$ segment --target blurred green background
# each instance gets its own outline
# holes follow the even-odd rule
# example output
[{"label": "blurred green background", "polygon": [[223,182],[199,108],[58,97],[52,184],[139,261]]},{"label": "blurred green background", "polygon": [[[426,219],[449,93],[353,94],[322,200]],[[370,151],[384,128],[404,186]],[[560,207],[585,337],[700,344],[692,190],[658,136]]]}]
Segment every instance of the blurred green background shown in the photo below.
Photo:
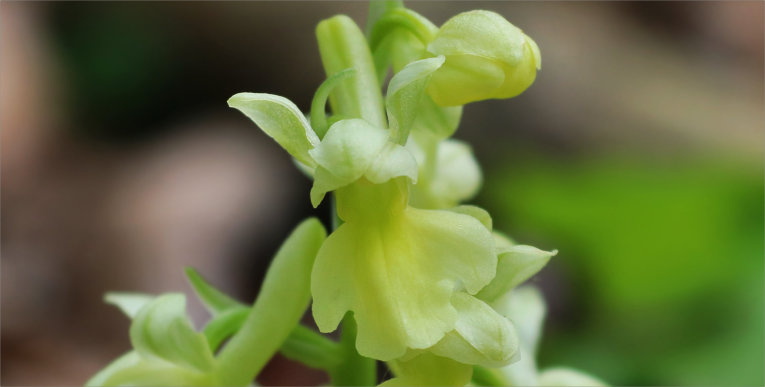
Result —
[{"label": "blurred green background", "polygon": [[[547,268],[531,281],[544,291],[550,309],[540,351],[541,366],[567,365],[589,372],[614,385],[765,385],[763,135],[763,2],[408,2],[437,25],[460,11],[481,8],[499,12],[534,38],[542,50],[543,66],[535,84],[518,98],[468,105],[457,137],[470,142],[484,170],[484,187],[473,202],[491,211],[496,226],[522,243],[560,251]],[[324,77],[312,32],[319,19],[346,12],[363,26],[367,6],[361,2],[143,3],[5,2],[0,3],[0,117],[2,129],[2,385],[71,385],[83,383],[89,375],[128,348],[127,320],[99,300],[104,290],[190,291],[182,276],[183,265],[193,265],[225,289],[245,300],[252,300],[272,253],[298,220],[316,214],[328,220],[328,207],[311,210],[307,195],[309,184],[277,146],[224,102],[237,91],[257,91],[284,95],[306,110],[313,92]],[[259,379],[262,384],[318,384],[325,377],[278,356]],[[190,310],[199,323],[205,316],[197,304]]]}]

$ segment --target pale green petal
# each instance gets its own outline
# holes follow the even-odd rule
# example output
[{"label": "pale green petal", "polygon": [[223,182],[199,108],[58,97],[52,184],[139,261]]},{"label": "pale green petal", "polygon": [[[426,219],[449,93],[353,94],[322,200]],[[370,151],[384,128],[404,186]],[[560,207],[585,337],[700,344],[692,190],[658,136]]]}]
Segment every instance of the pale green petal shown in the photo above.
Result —
[{"label": "pale green petal", "polygon": [[365,173],[365,177],[371,182],[377,184],[383,183],[393,178],[403,176],[407,177],[415,184],[418,178],[418,167],[417,162],[413,155],[404,147],[395,143],[389,142],[380,153],[377,160],[373,163],[369,170]]},{"label": "pale green petal", "polygon": [[[381,185],[354,184],[337,191],[338,211],[346,222],[329,237],[319,252],[312,276],[313,314],[321,332],[333,331],[347,310],[353,311],[358,327],[357,348],[362,355],[386,361],[402,356],[408,348],[420,349],[430,347],[440,340],[446,332],[453,330],[457,319],[457,311],[451,303],[451,296],[459,282],[468,292],[475,293],[488,283],[495,274],[496,260],[491,233],[474,217],[446,211],[424,210],[391,206],[385,199],[398,203],[399,199],[390,197],[395,190],[395,181]],[[378,196],[373,191],[388,188],[392,189]]]},{"label": "pale green petal", "polygon": [[499,62],[481,57],[469,55],[453,55],[447,57],[445,64],[437,71],[433,75],[427,89],[428,93],[435,103],[441,106],[457,106],[464,105],[470,102],[491,98],[495,95],[505,81],[505,69]]},{"label": "pale green petal", "polygon": [[156,296],[146,294],[136,293],[109,292],[105,294],[104,299],[105,302],[116,306],[131,319],[135,317],[135,316],[141,308],[153,300]]},{"label": "pale green petal", "polygon": [[195,369],[199,371],[210,371],[213,366],[213,358],[204,335],[195,331],[186,315],[185,306],[185,294],[171,293],[159,296],[141,309],[134,318],[130,328],[130,338],[133,346],[142,358],[149,360],[159,359],[185,367]]},{"label": "pale green petal", "polygon": [[444,62],[445,58],[440,56],[435,58],[429,58],[410,63],[393,76],[389,84],[386,97],[386,105],[392,140],[399,144],[405,144],[412,126],[419,111],[419,106],[432,75]]},{"label": "pale green petal", "polygon": [[541,386],[562,387],[570,387],[583,386],[590,387],[607,386],[606,383],[592,376],[570,368],[554,368],[543,371],[539,376],[539,382]]},{"label": "pale green petal", "polygon": [[520,341],[520,360],[500,370],[513,385],[526,385],[530,386],[539,385],[536,358],[537,346],[542,333],[543,322],[546,312],[546,307],[542,295],[534,286],[523,286],[508,293],[491,304],[498,312],[503,314],[513,322],[518,333]]},{"label": "pale green petal", "polygon": [[341,178],[334,175],[328,170],[322,166],[318,166],[315,170],[314,177],[314,181],[310,193],[311,203],[315,209],[323,200],[327,192],[333,191],[339,188],[349,184],[357,179]]},{"label": "pale green petal", "polygon": [[516,245],[507,248],[498,255],[498,263],[496,277],[477,296],[483,300],[490,301],[496,299],[528,279],[539,271],[549,262],[550,258],[557,254],[557,251],[547,252],[531,246],[521,245]]},{"label": "pale green petal", "polygon": [[412,62],[430,56],[425,47],[433,38],[439,29],[425,18],[412,10],[401,7],[390,10],[380,17],[371,30],[369,42],[374,57],[379,79],[382,81],[387,73],[388,67],[392,63],[394,73],[400,71],[403,67]]},{"label": "pale green petal", "polygon": [[418,164],[421,166],[419,184],[412,186],[412,205],[423,208],[446,208],[453,207],[462,202],[471,198],[479,190],[482,180],[481,170],[474,157],[470,146],[461,141],[449,139],[438,144],[434,166],[432,161],[425,159],[426,155],[421,150],[418,152],[416,143],[410,143],[407,147],[412,150],[415,155],[419,154],[422,159],[418,159]]},{"label": "pale green petal", "polygon": [[428,49],[433,55],[446,55],[446,63],[433,76],[428,92],[435,102],[442,106],[454,106],[485,99],[513,97],[521,93],[533,83],[537,71],[541,66],[541,59],[539,47],[519,29],[511,24],[500,15],[489,11],[477,10],[459,14],[447,21],[441,28],[433,41],[429,44]]},{"label": "pale green petal", "polygon": [[527,35],[525,35],[525,38],[532,51],[533,57],[536,67],[537,70],[541,70],[541,63],[542,65],[541,56],[541,52],[536,42]]},{"label": "pale green petal", "polygon": [[428,47],[429,51],[436,55],[470,55],[478,57],[489,58],[511,65],[519,63],[523,57],[524,35],[520,29],[514,26],[502,16],[494,12],[483,10],[473,10],[456,15],[448,20],[439,30],[435,38]]},{"label": "pale green petal", "polygon": [[512,323],[506,318],[497,313],[486,303],[464,293],[459,292],[452,295],[452,303],[458,311],[458,317],[454,331],[450,332],[437,344],[431,349],[434,354],[454,359],[463,363],[481,365],[489,367],[498,367],[506,365],[517,359],[519,347],[518,339]]},{"label": "pale green petal", "polygon": [[497,254],[503,253],[509,248],[517,244],[512,238],[501,232],[494,230],[492,233],[494,237],[495,242],[495,246],[497,250]]},{"label": "pale green petal", "polygon": [[481,222],[490,232],[493,226],[491,217],[489,213],[485,210],[479,207],[471,205],[461,205],[456,207],[451,208],[450,211],[467,215],[471,216],[475,218]]},{"label": "pale green petal", "polygon": [[447,358],[440,357],[429,353],[425,353],[407,361],[392,361],[390,365],[396,377],[384,382],[379,386],[463,386],[469,383],[472,376],[473,367]]},{"label": "pale green petal", "polygon": [[492,97],[501,99],[514,97],[520,94],[533,84],[535,79],[538,65],[537,58],[539,54],[538,48],[534,42],[528,39],[524,46],[524,58],[519,64],[505,67],[505,76],[503,84]]},{"label": "pale green petal", "polygon": [[349,181],[353,181],[361,177],[372,164],[388,141],[388,132],[384,129],[373,126],[361,119],[345,119],[332,125],[319,145],[309,152],[318,165],[323,167],[336,177]]},{"label": "pale green petal", "polygon": [[228,105],[239,110],[258,125],[267,135],[271,137],[300,162],[310,167],[314,167],[315,163],[307,152],[319,143],[319,138],[311,128],[303,113],[289,100],[280,96],[261,93],[239,93],[228,99]]},{"label": "pale green petal", "polygon": [[462,106],[440,106],[434,102],[431,96],[426,93],[418,106],[418,113],[412,128],[412,132],[415,136],[419,133],[427,133],[428,135],[433,136],[435,141],[443,140],[453,135],[459,125],[462,113]]}]

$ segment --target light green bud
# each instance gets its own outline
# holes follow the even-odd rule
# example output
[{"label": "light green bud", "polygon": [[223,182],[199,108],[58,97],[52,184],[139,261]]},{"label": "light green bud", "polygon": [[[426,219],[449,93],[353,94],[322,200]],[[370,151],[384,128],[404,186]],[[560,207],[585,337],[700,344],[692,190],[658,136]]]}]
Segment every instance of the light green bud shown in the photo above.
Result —
[{"label": "light green bud", "polygon": [[434,73],[427,92],[435,102],[442,106],[455,106],[486,99],[499,99],[517,96],[532,84],[541,65],[541,58],[539,48],[533,40],[497,13],[483,10],[476,10],[459,14],[448,20],[439,30],[434,39],[428,46],[428,51],[435,55],[442,55],[446,57],[444,65]]}]

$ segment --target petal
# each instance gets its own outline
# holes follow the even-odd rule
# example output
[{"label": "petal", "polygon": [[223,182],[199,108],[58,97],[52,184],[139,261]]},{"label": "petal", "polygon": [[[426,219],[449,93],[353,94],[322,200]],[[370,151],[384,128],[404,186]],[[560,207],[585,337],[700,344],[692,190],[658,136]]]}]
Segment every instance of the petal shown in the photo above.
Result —
[{"label": "petal", "polygon": [[464,105],[470,102],[492,98],[503,84],[505,79],[505,68],[497,61],[483,57],[468,55],[454,55],[448,56],[443,66],[437,71],[433,75],[427,89],[429,95],[435,103],[441,106],[455,106]]},{"label": "petal", "polygon": [[436,55],[444,55],[448,56],[467,55],[492,59],[508,65],[513,65],[521,62],[525,40],[522,31],[510,23],[502,16],[494,12],[483,10],[473,10],[456,15],[443,24],[435,38],[428,46],[428,50]]},{"label": "petal", "polygon": [[310,197],[312,205],[315,209],[322,202],[327,192],[333,191],[349,184],[357,179],[340,178],[331,173],[332,172],[321,166],[319,166],[315,169],[313,181],[314,180],[310,193]]},{"label": "petal", "polygon": [[290,101],[284,97],[261,93],[239,93],[228,99],[228,105],[239,110],[258,125],[267,135],[271,137],[296,159],[309,167],[314,167],[315,163],[307,152],[319,143],[319,139],[300,110]]},{"label": "petal", "polygon": [[152,301],[156,296],[138,293],[130,293],[110,292],[105,294],[104,299],[105,302],[116,306],[131,319],[135,317],[135,316],[141,308]]},{"label": "petal", "polygon": [[[472,197],[479,189],[482,179],[481,171],[474,157],[470,146],[460,141],[450,139],[439,143],[437,148],[434,166],[427,164],[429,160],[421,153],[423,158],[420,165],[420,176],[418,185],[412,186],[412,205],[421,208],[450,208]],[[416,148],[418,144],[410,142],[407,147]]]},{"label": "petal", "polygon": [[428,50],[435,55],[445,55],[447,59],[443,67],[435,73],[428,92],[437,104],[444,106],[453,106],[490,98],[510,98],[520,94],[533,83],[541,61],[538,46],[521,31],[495,12],[478,10],[462,13],[447,21],[441,28],[435,38],[428,46]]},{"label": "petal", "polygon": [[525,281],[538,272],[549,262],[550,258],[557,254],[557,251],[547,252],[531,246],[521,245],[516,245],[507,248],[498,255],[498,264],[496,277],[477,296],[484,300],[490,301],[498,298],[520,284]]},{"label": "petal", "polygon": [[417,183],[418,173],[418,167],[416,159],[407,149],[400,145],[389,142],[380,153],[377,160],[373,163],[369,170],[365,173],[365,177],[371,182],[376,184],[380,184],[396,177],[405,176],[409,178],[413,183]]},{"label": "petal", "polygon": [[467,215],[471,216],[477,219],[490,231],[492,230],[492,219],[489,213],[485,210],[479,207],[471,205],[461,205],[456,207],[451,208],[450,211]]},{"label": "petal", "polygon": [[523,59],[519,64],[512,66],[505,66],[505,75],[503,84],[494,94],[491,98],[499,98],[501,99],[514,97],[520,94],[532,85],[536,77],[538,64],[537,60],[542,60],[539,56],[539,49],[532,40],[528,39],[524,46],[524,55]]},{"label": "petal", "polygon": [[328,170],[332,175],[349,182],[355,181],[363,175],[372,164],[388,141],[388,132],[384,129],[373,126],[361,119],[346,119],[335,123],[330,128],[320,144],[309,152],[318,165]]},{"label": "petal", "polygon": [[[313,311],[318,327],[324,332],[333,331],[347,310],[353,311],[358,327],[357,348],[362,355],[378,359],[388,360],[402,356],[407,348],[421,349],[430,347],[440,340],[445,333],[454,329],[457,313],[451,302],[451,296],[459,282],[473,294],[488,283],[494,275],[496,261],[492,236],[480,222],[469,216],[446,211],[407,209],[394,212],[374,200],[367,202],[371,195],[348,192],[358,183],[338,191],[338,206],[348,211],[358,208],[343,202],[354,200],[365,201],[355,204],[371,212],[359,217],[345,216],[346,222],[329,237],[319,252],[312,276]],[[362,189],[379,189],[380,185],[370,185]],[[376,204],[369,209],[369,203]]]},{"label": "petal", "polygon": [[435,141],[443,140],[453,135],[459,125],[462,113],[462,106],[438,106],[430,95],[426,93],[420,101],[418,108],[419,111],[412,127],[412,131],[415,135],[425,133],[433,137]]},{"label": "petal", "polygon": [[536,358],[537,347],[542,331],[542,326],[546,312],[546,308],[541,293],[535,288],[531,286],[524,286],[510,292],[492,303],[493,307],[508,318],[513,321],[519,336],[520,344],[520,358],[518,362],[502,368],[501,371],[512,385],[539,385]]},{"label": "petal", "polygon": [[447,358],[437,356],[430,353],[425,353],[407,361],[393,361],[390,365],[396,375],[397,376],[382,383],[381,386],[463,386],[469,383],[473,372],[472,366],[466,365]]},{"label": "petal", "polygon": [[412,126],[419,111],[419,105],[425,94],[425,89],[433,73],[444,64],[444,56],[434,57],[413,62],[407,65],[400,71],[394,75],[389,84],[386,97],[386,105],[391,136],[394,142],[401,144],[405,144]]},{"label": "petal", "polygon": [[432,348],[432,352],[438,355],[451,358],[464,363],[495,367],[504,366],[517,359],[519,345],[517,336],[512,323],[485,303],[464,293],[459,292],[452,295],[452,303],[458,311],[458,317],[454,331],[450,332],[437,344]]},{"label": "petal", "polygon": [[130,338],[133,346],[141,357],[148,360],[159,359],[199,371],[210,371],[213,367],[213,358],[204,335],[194,330],[186,314],[185,307],[186,302],[185,295],[177,293],[170,293],[159,296],[141,309],[136,315],[130,327]]}]

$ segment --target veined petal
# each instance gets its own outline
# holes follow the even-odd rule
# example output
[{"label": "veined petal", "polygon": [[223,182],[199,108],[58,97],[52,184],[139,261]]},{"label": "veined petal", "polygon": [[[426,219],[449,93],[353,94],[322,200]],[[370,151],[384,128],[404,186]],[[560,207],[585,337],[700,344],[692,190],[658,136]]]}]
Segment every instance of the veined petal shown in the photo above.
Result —
[{"label": "veined petal", "polygon": [[516,245],[507,248],[499,253],[497,271],[496,277],[478,294],[479,298],[489,301],[496,299],[528,279],[539,271],[549,262],[550,258],[557,254],[557,250],[550,252],[544,251],[531,246],[523,245]]},{"label": "veined petal", "polygon": [[481,222],[489,231],[492,231],[493,223],[492,219],[489,213],[485,210],[479,207],[471,205],[462,205],[451,208],[450,211],[471,216],[475,218]]},{"label": "veined petal", "polygon": [[425,59],[413,62],[407,65],[400,71],[394,75],[389,84],[386,99],[386,105],[389,124],[393,141],[399,144],[405,144],[412,126],[418,114],[420,103],[424,96],[426,87],[433,73],[443,64],[445,59],[442,55],[438,57]]},{"label": "veined petal", "polygon": [[[458,316],[451,299],[458,282],[470,293],[475,293],[488,283],[495,274],[496,258],[491,233],[474,217],[441,210],[424,210],[391,206],[381,202],[370,192],[395,186],[396,181],[380,185],[354,184],[337,191],[338,209],[346,222],[329,237],[319,252],[312,274],[313,315],[322,333],[334,330],[347,311],[353,311],[358,327],[357,348],[362,355],[383,360],[389,360],[402,356],[408,348],[421,349],[430,347],[438,342],[444,334],[454,329]],[[367,211],[361,216],[354,216],[353,211]],[[393,188],[385,193],[396,192]]]},{"label": "veined petal", "polygon": [[314,184],[311,191],[312,204],[316,207],[323,199],[326,193],[348,185],[364,177],[371,182],[377,184],[383,183],[397,177],[405,176],[416,182],[418,170],[416,161],[406,148],[390,141],[386,130],[372,126],[362,119],[346,119],[333,124],[320,144],[310,152],[318,164],[314,174]]},{"label": "veined petal", "polygon": [[499,88],[503,85],[505,78],[504,68],[500,62],[482,57],[470,55],[454,55],[448,56],[444,65],[434,73],[428,86],[427,92],[436,104],[443,106],[455,106],[464,105],[471,102],[490,98],[498,92]]},{"label": "veined petal", "polygon": [[142,358],[149,360],[158,359],[181,366],[204,372],[210,371],[213,367],[213,357],[204,335],[194,330],[185,312],[185,295],[177,293],[169,293],[158,297],[143,307],[136,315],[130,327],[130,338],[133,346]]},{"label": "veined petal", "polygon": [[461,202],[470,198],[478,191],[482,181],[482,174],[469,145],[457,140],[448,139],[437,144],[435,160],[429,160],[423,149],[418,149],[419,145],[415,142],[411,142],[406,146],[411,149],[413,154],[418,155],[418,164],[420,168],[420,176],[418,185],[412,186],[412,195],[411,202],[413,206],[424,208],[448,208],[456,206]]},{"label": "veined petal", "polygon": [[418,167],[417,162],[413,155],[404,147],[395,143],[389,142],[380,153],[377,160],[373,163],[369,170],[365,173],[365,177],[372,183],[379,184],[386,182],[391,179],[402,176],[408,177],[413,183],[417,183],[418,173]]},{"label": "veined petal", "polygon": [[319,138],[311,128],[303,113],[289,100],[280,96],[262,93],[239,93],[228,99],[228,105],[239,110],[258,125],[267,135],[271,137],[296,159],[302,163],[312,168],[316,165],[314,161],[307,152],[319,143]]},{"label": "veined petal", "polygon": [[388,141],[388,132],[384,129],[376,127],[361,119],[346,119],[335,123],[330,128],[320,144],[308,152],[318,164],[328,170],[332,175],[347,181],[354,181],[361,177],[372,164]]},{"label": "veined petal", "polygon": [[521,30],[510,23],[502,16],[494,12],[483,10],[474,10],[461,13],[451,18],[441,26],[435,38],[428,46],[428,50],[437,55],[468,55],[487,58],[493,58],[511,65],[520,62],[523,56],[524,36]]},{"label": "veined petal", "polygon": [[535,80],[537,71],[541,66],[541,58],[539,49],[535,42],[525,35],[526,42],[524,45],[524,56],[522,61],[518,64],[514,66],[505,66],[505,76],[503,84],[496,92],[493,97],[502,99],[514,97],[520,94],[528,88]]},{"label": "veined petal", "polygon": [[493,307],[508,318],[512,320],[519,335],[520,347],[520,361],[502,368],[501,371],[510,382],[514,385],[534,386],[539,385],[536,357],[537,347],[542,331],[542,326],[546,312],[546,307],[541,293],[535,288],[531,286],[524,286],[510,291],[492,303]]},{"label": "veined petal", "polygon": [[518,358],[519,343],[515,330],[511,322],[482,301],[465,293],[457,292],[452,297],[452,303],[458,311],[458,317],[454,331],[450,332],[430,350],[435,354],[454,359],[463,363],[483,365],[489,367],[497,367],[507,365]]},{"label": "veined petal", "polygon": [[384,382],[379,386],[463,386],[469,383],[472,376],[473,367],[468,365],[446,358],[429,353],[425,353],[406,361],[397,360],[390,363],[392,369],[397,376]]},{"label": "veined petal", "polygon": [[341,178],[336,176],[322,166],[318,166],[315,171],[314,176],[314,181],[310,193],[311,202],[314,208],[318,207],[325,197],[326,193],[347,185],[357,179]]}]

